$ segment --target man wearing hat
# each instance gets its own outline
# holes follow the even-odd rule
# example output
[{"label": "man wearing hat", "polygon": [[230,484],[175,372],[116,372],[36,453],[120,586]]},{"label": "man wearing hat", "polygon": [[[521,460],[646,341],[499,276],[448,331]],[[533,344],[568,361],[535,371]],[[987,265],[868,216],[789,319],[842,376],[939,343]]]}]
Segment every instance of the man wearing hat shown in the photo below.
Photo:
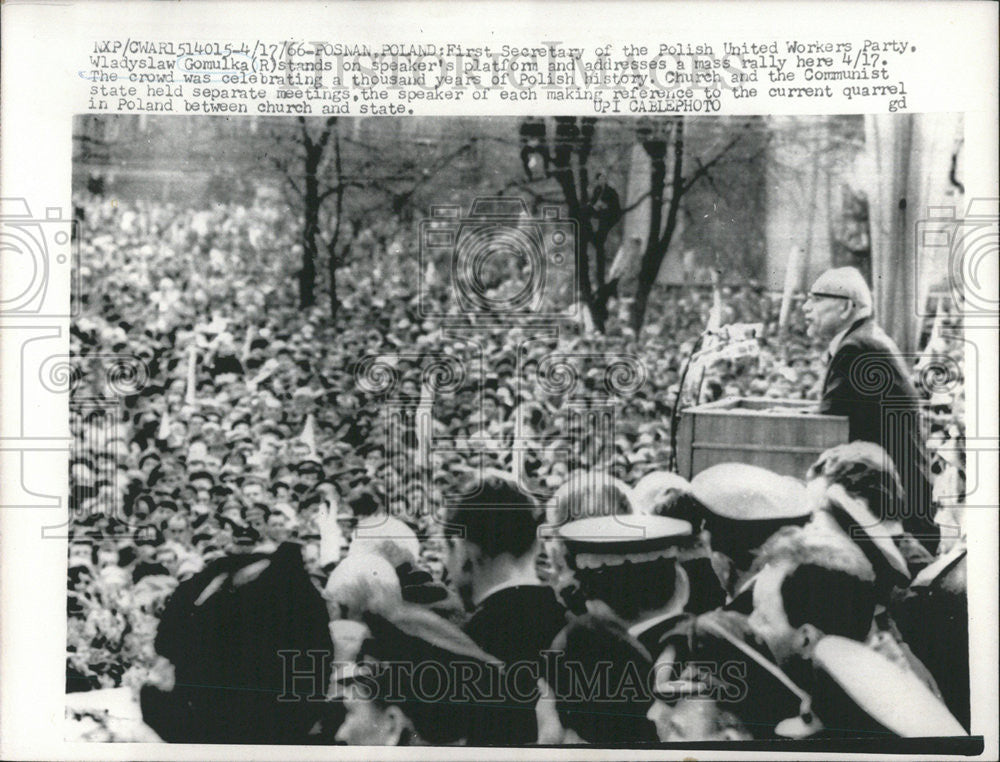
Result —
[{"label": "man wearing hat", "polygon": [[312,458],[308,458],[299,462],[295,467],[295,471],[299,478],[300,483],[305,484],[307,490],[312,488],[325,476],[323,467],[321,462]]},{"label": "man wearing hat", "polygon": [[[711,550],[709,534],[703,527],[705,517],[703,507],[693,495],[688,481],[676,473],[665,471],[652,471],[641,478],[631,492],[636,513],[664,516],[688,521],[693,527],[693,540],[690,547],[682,550],[680,560],[690,584],[690,599],[687,608],[691,613],[699,614],[713,610],[725,604],[726,594],[714,565],[715,557]],[[723,566],[721,571],[725,572],[727,567]]]},{"label": "man wearing hat", "polygon": [[[704,526],[710,535],[712,552],[718,555],[716,565],[723,573],[723,585],[732,596],[738,594],[749,573],[754,560],[754,553],[776,532],[784,526],[805,524],[811,514],[806,488],[798,480],[776,474],[760,467],[736,463],[722,463],[710,467],[698,473],[691,481],[691,493],[700,504],[704,518]],[[728,573],[722,567],[728,563]]]},{"label": "man wearing hat", "polygon": [[155,561],[157,549],[163,542],[163,536],[155,525],[145,524],[137,528],[134,539],[136,550],[137,561],[132,569],[133,581],[137,582],[143,577],[153,575],[169,575],[170,571],[162,564]]},{"label": "man wearing hat", "polygon": [[545,571],[551,585],[555,587],[571,608],[576,608],[578,597],[573,577],[565,562],[565,547],[556,529],[570,521],[583,518],[633,513],[631,491],[628,486],[604,471],[575,470],[569,474],[545,506],[546,525],[543,531],[543,546],[538,563]]},{"label": "man wearing hat", "polygon": [[931,489],[920,414],[918,394],[910,379],[910,373],[895,343],[874,321],[870,289],[858,269],[845,267],[825,271],[813,285],[803,309],[811,337],[829,342],[825,357],[827,365],[819,410],[822,414],[847,416],[849,420],[849,439],[873,442],[883,447],[901,474],[909,509],[903,525],[933,552],[941,535],[931,515]]},{"label": "man wearing hat", "polygon": [[807,737],[819,728],[811,712],[811,698],[775,664],[765,645],[758,640],[743,615],[733,612],[715,611],[687,620],[665,636],[661,644],[662,650],[654,667],[652,684],[655,700],[647,715],[656,725],[659,740],[667,742],[722,740],[772,739],[778,737]]},{"label": "man wearing hat", "polygon": [[[826,493],[830,486],[839,485],[851,497],[861,501],[862,515],[851,517],[853,525],[843,527],[854,540],[872,535],[868,545],[879,544],[886,553],[893,552],[884,543],[892,543],[905,564],[906,579],[903,585],[909,584],[909,578],[934,561],[934,556],[903,528],[901,521],[905,511],[905,497],[897,470],[883,449],[876,444],[859,440],[825,450],[809,469],[807,486],[815,505],[821,509],[829,502]],[[862,544],[862,548],[872,561],[870,548]],[[878,564],[873,560],[878,575]]]},{"label": "man wearing hat", "polygon": [[686,574],[677,561],[678,548],[691,540],[692,528],[688,522],[677,519],[645,515],[620,515],[582,519],[565,524],[558,532],[566,547],[568,565],[579,584],[589,610],[600,610],[603,605],[626,623],[630,635],[635,638],[651,653],[656,651],[661,637],[687,615],[685,611],[689,600],[689,582]]}]

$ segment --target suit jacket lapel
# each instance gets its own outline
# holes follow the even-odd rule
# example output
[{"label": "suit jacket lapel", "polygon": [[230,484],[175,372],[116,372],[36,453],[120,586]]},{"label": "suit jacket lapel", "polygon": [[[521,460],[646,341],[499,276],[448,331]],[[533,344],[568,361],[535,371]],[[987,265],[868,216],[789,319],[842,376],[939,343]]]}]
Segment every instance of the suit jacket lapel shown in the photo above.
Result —
[{"label": "suit jacket lapel", "polygon": [[[866,323],[872,320],[872,316],[867,316],[858,319],[851,325],[841,340],[837,348],[838,353],[849,337]],[[826,366],[824,380],[822,390],[822,396],[825,396],[828,388],[833,361],[835,354],[829,357]]]}]

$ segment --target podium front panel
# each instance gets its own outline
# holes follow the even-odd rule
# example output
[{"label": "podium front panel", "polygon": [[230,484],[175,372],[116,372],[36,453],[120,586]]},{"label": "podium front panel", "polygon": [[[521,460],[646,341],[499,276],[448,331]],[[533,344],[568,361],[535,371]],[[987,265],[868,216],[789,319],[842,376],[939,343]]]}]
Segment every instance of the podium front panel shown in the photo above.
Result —
[{"label": "podium front panel", "polygon": [[847,416],[824,416],[813,412],[817,403],[794,400],[780,400],[735,398],[692,407],[682,412],[677,438],[679,474],[688,479],[703,470],[718,463],[737,462],[766,468],[780,474],[803,478],[809,467],[824,450],[848,441],[849,429]]}]

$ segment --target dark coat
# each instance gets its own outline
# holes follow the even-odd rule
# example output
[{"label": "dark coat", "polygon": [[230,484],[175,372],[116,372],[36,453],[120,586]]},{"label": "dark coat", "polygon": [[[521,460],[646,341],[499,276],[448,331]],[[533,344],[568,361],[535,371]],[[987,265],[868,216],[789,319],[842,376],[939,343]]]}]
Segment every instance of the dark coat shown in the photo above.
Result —
[{"label": "dark coat", "polygon": [[684,623],[692,619],[694,615],[683,612],[677,615],[667,618],[638,633],[636,638],[650,655],[651,660],[655,663],[663,650],[664,646],[663,640],[667,634],[672,632]]},{"label": "dark coat", "polygon": [[[542,670],[541,651],[549,649],[554,638],[567,623],[565,610],[550,587],[543,585],[520,585],[499,590],[483,601],[465,625],[465,631],[477,645],[509,666],[522,662],[533,662]],[[534,699],[526,702],[505,695],[502,701],[483,705],[468,739],[469,746],[521,746],[535,743],[538,735]],[[521,669],[515,675],[518,680],[517,695],[536,697],[537,689],[531,670]],[[540,670],[535,674],[545,676]]]},{"label": "dark coat", "polygon": [[[332,649],[325,603],[305,572],[299,546],[286,542],[271,555],[259,553],[222,558],[178,586],[165,606],[155,642],[156,652],[174,663],[175,687],[167,693],[147,685],[140,696],[144,719],[165,741],[197,743],[306,743],[310,730],[321,716],[330,671]],[[281,649],[303,654],[291,665],[297,675],[307,671],[311,663],[317,665],[314,681],[307,677],[286,683]],[[270,562],[255,576],[248,567],[262,561]],[[309,662],[308,651],[315,652],[315,662]],[[290,685],[289,695],[279,699]]]},{"label": "dark coat", "polygon": [[936,562],[942,567],[933,578],[916,580],[912,586],[898,595],[891,608],[893,618],[906,643],[932,674],[948,707],[965,728],[970,729],[970,702],[969,625],[967,591],[967,555],[963,550],[948,562],[944,556]]},{"label": "dark coat", "polygon": [[849,420],[849,439],[873,442],[886,450],[898,470],[906,495],[907,515],[902,518],[903,526],[932,551],[936,548],[941,533],[933,522],[928,460],[923,446],[926,440],[920,412],[919,397],[900,352],[893,340],[869,317],[858,320],[848,330],[830,361],[824,381],[820,409],[822,414],[847,416]]},{"label": "dark coat", "polygon": [[[688,577],[690,590],[688,603],[684,607],[687,612],[698,615],[722,607],[726,602],[726,593],[713,567],[711,558],[705,556],[685,560],[681,564]],[[658,654],[652,653],[654,660]]]}]

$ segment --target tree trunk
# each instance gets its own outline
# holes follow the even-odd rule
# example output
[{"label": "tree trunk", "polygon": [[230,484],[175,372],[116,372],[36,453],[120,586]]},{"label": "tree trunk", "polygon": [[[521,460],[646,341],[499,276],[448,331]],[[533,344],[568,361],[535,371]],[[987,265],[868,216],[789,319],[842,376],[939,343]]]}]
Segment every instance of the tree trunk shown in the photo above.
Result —
[{"label": "tree trunk", "polygon": [[553,156],[554,169],[550,173],[562,190],[570,218],[576,222],[578,234],[576,257],[576,269],[579,280],[579,296],[591,317],[595,328],[603,333],[605,329],[605,318],[594,307],[594,294],[589,265],[589,248],[593,240],[593,232],[590,225],[591,217],[587,196],[588,171],[587,164],[593,137],[593,125],[584,125],[583,131],[574,117],[558,117]]},{"label": "tree trunk", "polygon": [[578,196],[579,210],[578,222],[581,238],[579,245],[582,255],[578,264],[581,281],[581,287],[584,297],[585,305],[590,313],[594,326],[599,333],[604,333],[607,314],[605,310],[601,310],[595,302],[595,290],[590,277],[589,254],[590,247],[594,242],[591,224],[591,212],[587,197],[587,189],[589,181],[589,176],[586,164],[586,157],[578,157],[578,179],[577,186],[579,190]]},{"label": "tree trunk", "polygon": [[678,117],[673,126],[673,157],[670,201],[665,226],[661,232],[662,211],[666,176],[666,140],[650,140],[644,145],[651,160],[649,234],[640,269],[636,297],[632,308],[631,325],[637,336],[643,325],[650,295],[657,279],[660,267],[676,230],[680,199],[684,191],[683,164],[684,137],[683,132],[683,117]]},{"label": "tree trunk", "polygon": [[595,236],[594,242],[596,286],[594,291],[592,315],[595,324],[603,334],[605,327],[608,316],[608,309],[607,305],[611,295],[610,291],[606,287],[606,249],[607,235]]},{"label": "tree trunk", "polygon": [[[557,166],[553,174],[561,187],[566,201],[569,217],[577,223],[578,238],[576,256],[576,266],[580,287],[580,295],[585,307],[594,319],[594,325],[599,331],[604,332],[604,323],[598,320],[593,308],[593,295],[589,267],[589,247],[591,243],[590,215],[585,203],[581,203],[581,194],[578,190],[572,164]],[[581,173],[586,177],[585,167]]]},{"label": "tree trunk", "polygon": [[636,336],[641,329],[644,320],[649,298],[653,287],[659,263],[656,259],[656,252],[660,242],[664,185],[666,174],[665,156],[666,150],[665,142],[650,140],[644,146],[651,160],[650,177],[650,213],[646,247],[642,258],[638,279],[636,296],[632,306],[631,324]]},{"label": "tree trunk", "polygon": [[341,258],[336,254],[342,225],[343,209],[343,200],[345,191],[340,141],[339,136],[339,122],[334,121],[331,127],[333,131],[334,144],[335,174],[336,189],[335,194],[335,217],[334,228],[327,246],[330,310],[330,317],[331,321],[335,320],[339,311],[340,302],[337,287],[337,271],[341,264]]},{"label": "tree trunk", "polygon": [[318,249],[317,238],[319,231],[319,219],[320,203],[317,170],[322,153],[314,150],[311,146],[306,146],[305,176],[303,193],[304,221],[302,238],[303,252],[303,259],[299,277],[299,308],[305,310],[315,305],[316,262]]}]

